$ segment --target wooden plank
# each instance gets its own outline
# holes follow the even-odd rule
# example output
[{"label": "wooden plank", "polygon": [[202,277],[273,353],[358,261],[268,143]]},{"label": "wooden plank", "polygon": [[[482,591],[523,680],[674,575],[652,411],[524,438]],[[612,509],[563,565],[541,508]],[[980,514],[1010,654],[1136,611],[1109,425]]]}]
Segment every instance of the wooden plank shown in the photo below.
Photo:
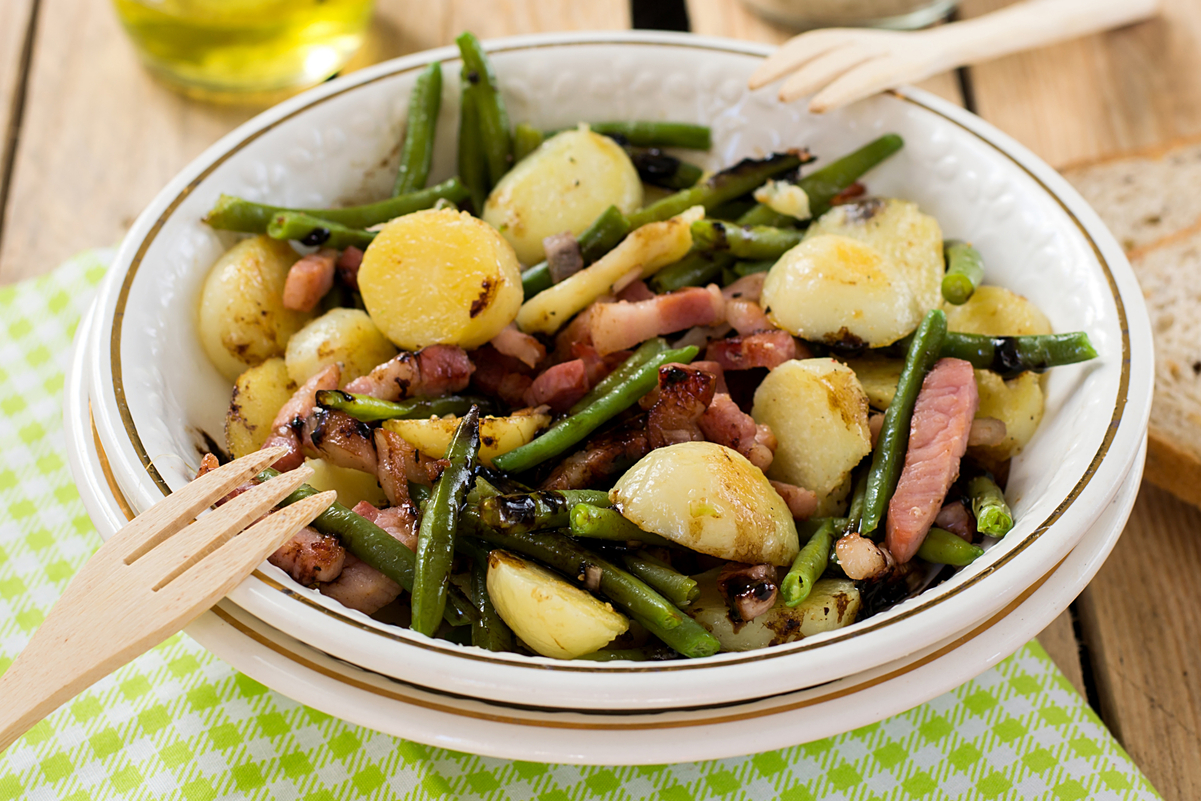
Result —
[{"label": "wooden plank", "polygon": [[[689,19],[692,32],[703,35],[721,36],[777,44],[784,42],[794,34],[757,16],[736,0],[687,0]],[[957,76],[949,72],[934,77],[918,84],[918,86],[959,105],[964,104]]]},{"label": "wooden plank", "polygon": [[[262,109],[248,107],[211,105],[184,98],[152,80],[139,64],[108,3],[91,0],[42,0],[29,81],[28,96],[0,243],[0,284],[46,272],[80,249],[115,244],[144,207],[172,176],[214,141]],[[358,66],[450,42],[467,27],[484,37],[575,28],[628,28],[628,2],[607,0],[583,4],[562,0],[507,0],[484,4],[463,0],[380,0],[367,51],[354,62]],[[0,22],[34,0],[0,2]],[[8,33],[0,29],[0,43]]]},{"label": "wooden plank", "polygon": [[4,197],[5,190],[10,177],[11,153],[15,144],[23,97],[22,89],[27,70],[28,48],[37,0],[8,0],[0,6],[0,200]]}]

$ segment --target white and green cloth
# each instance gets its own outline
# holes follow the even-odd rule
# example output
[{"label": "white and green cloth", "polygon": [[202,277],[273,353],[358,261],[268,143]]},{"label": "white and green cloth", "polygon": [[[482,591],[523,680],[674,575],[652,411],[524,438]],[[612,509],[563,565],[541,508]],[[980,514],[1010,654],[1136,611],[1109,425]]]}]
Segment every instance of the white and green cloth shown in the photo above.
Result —
[{"label": "white and green cloth", "polygon": [[[598,768],[507,761],[432,748],[348,724],[289,699],[238,673],[181,634],[174,637],[74,699],[0,755],[0,800],[93,801],[112,798],[183,799],[377,799],[476,798],[517,801],[751,799],[1150,799],[1159,797],[1102,723],[1034,641],[983,676],[902,715],[826,740],[742,758],[665,766]],[[74,574],[100,543],[77,495],[67,466],[61,423],[61,396],[73,333],[112,252],[98,251],[78,257],[45,277],[0,289],[0,630],[0,673],[12,663]]]}]

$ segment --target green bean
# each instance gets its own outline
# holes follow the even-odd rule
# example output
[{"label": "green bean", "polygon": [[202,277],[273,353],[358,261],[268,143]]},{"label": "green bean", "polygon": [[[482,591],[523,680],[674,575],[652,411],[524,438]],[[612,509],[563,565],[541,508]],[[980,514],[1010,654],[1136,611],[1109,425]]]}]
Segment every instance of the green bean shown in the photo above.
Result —
[{"label": "green bean", "polygon": [[541,131],[525,123],[521,123],[516,126],[514,133],[514,163],[519,162],[531,153],[539,148],[545,138]]},{"label": "green bean", "polygon": [[545,432],[530,442],[495,458],[492,464],[499,469],[515,473],[520,473],[556,456],[582,440],[603,424],[634,404],[657,385],[659,366],[672,362],[689,363],[699,351],[694,345],[683,349],[666,351],[653,357],[638,368],[629,379],[581,411],[560,420]]},{"label": "green bean", "polygon": [[370,204],[336,209],[296,209],[256,203],[228,195],[221,195],[214,206],[202,220],[215,229],[254,233],[266,233],[268,225],[274,216],[287,212],[298,212],[352,228],[364,229],[416,211],[430,208],[441,198],[457,203],[469,197],[467,190],[458,178],[452,178],[432,187]]},{"label": "green bean", "polygon": [[432,488],[426,485],[409,482],[408,485],[410,500],[419,507],[427,503],[429,498],[432,493]]},{"label": "green bean", "polygon": [[777,228],[787,228],[795,226],[799,221],[795,218],[775,211],[768,206],[756,203],[736,220],[737,224],[743,226],[769,226]]},{"label": "green bean", "polygon": [[857,530],[862,519],[865,505],[867,488],[870,471],[865,469],[860,471],[855,483],[847,515],[849,531]]},{"label": "green bean", "polygon": [[476,88],[475,103],[477,123],[480,131],[482,147],[488,167],[488,175],[490,186],[494,187],[511,167],[513,160],[513,144],[508,115],[499,90],[495,72],[478,39],[469,32],[464,32],[456,40],[462,57],[467,79]]},{"label": "green bean", "polygon": [[555,491],[551,490],[519,494],[499,495],[482,499],[478,504],[480,519],[484,524],[498,530],[516,533],[566,527],[569,522],[569,514],[576,504],[586,503],[607,508],[610,504],[607,492],[596,490],[571,490]]},{"label": "green bean", "polygon": [[474,406],[478,406],[482,415],[494,413],[496,409],[495,402],[487,398],[452,395],[434,398],[415,398],[398,402],[384,400],[366,395],[354,394],[339,390],[321,390],[316,393],[316,404],[323,408],[343,412],[363,422],[375,422],[392,419],[427,419],[431,417],[449,415],[460,416],[467,413]]},{"label": "green bean", "polygon": [[720,648],[720,644],[710,633],[643,582],[624,570],[568,538],[560,535],[547,533],[505,534],[479,525],[466,530],[476,537],[492,544],[533,558],[582,583],[586,568],[593,565],[601,569],[599,591],[614,603],[624,608],[632,617],[669,646],[686,657],[694,658],[714,655]]},{"label": "green bean", "polygon": [[804,235],[802,231],[764,226],[731,226],[716,220],[702,219],[692,223],[691,231],[695,247],[730,253],[737,258],[758,260],[778,258],[801,241]]},{"label": "green bean", "polygon": [[[630,230],[630,223],[623,213],[615,206],[609,206],[577,239],[585,265],[592,264],[616,246]],[[547,262],[543,261],[523,272],[522,277],[524,299],[527,300],[553,285]]]},{"label": "green bean", "polygon": [[350,228],[346,226],[299,212],[281,212],[273,217],[267,227],[266,232],[272,239],[298,241],[302,244],[312,246],[322,246],[340,250],[353,246],[364,250],[377,235],[373,232]]},{"label": "green bean", "polygon": [[961,305],[969,299],[981,283],[984,271],[981,255],[971,244],[959,241],[947,241],[944,246],[947,268],[941,284],[942,295],[946,301],[954,305]]},{"label": "green bean", "polygon": [[757,273],[768,272],[776,263],[779,259],[771,258],[760,260],[749,260],[737,261],[733,266],[733,271],[736,277],[740,278]]},{"label": "green bean", "polygon": [[[414,585],[416,557],[410,549],[368,519],[335,502],[309,525],[321,533],[337,537],[344,547],[357,558],[411,592]],[[467,625],[477,617],[470,602],[456,589],[451,590],[444,616],[445,620],[452,625]],[[281,508],[318,493],[315,489],[306,483],[280,502]],[[258,474],[255,480],[259,483],[279,475],[278,471],[268,468]]]},{"label": "green bean", "polygon": [[569,515],[570,533],[575,537],[619,542],[623,543],[638,542],[654,546],[669,547],[675,544],[659,535],[645,531],[616,511],[610,508],[602,508],[596,504],[580,503],[572,508]]},{"label": "green bean", "polygon": [[640,551],[637,555],[623,555],[623,562],[631,574],[645,582],[656,590],[678,607],[685,608],[700,596],[700,588],[695,580],[677,571],[644,551]]},{"label": "green bean", "polygon": [[460,120],[457,159],[459,174],[470,198],[474,213],[478,216],[482,216],[489,191],[488,178],[488,167],[478,120],[478,90],[467,78],[469,71],[465,63],[461,75],[461,95]]},{"label": "green bean", "polygon": [[441,63],[434,61],[417,77],[410,96],[405,136],[402,144],[399,167],[392,195],[397,196],[424,188],[430,171],[435,137],[436,124],[441,104],[442,84]]},{"label": "green bean", "polygon": [[873,455],[865,497],[863,515],[859,528],[860,534],[869,535],[876,531],[894,491],[902,468],[908,444],[910,424],[915,401],[925,376],[939,357],[946,329],[946,316],[941,310],[936,309],[928,312],[914,335],[906,357],[906,362],[899,379],[895,395],[886,412]]},{"label": "green bean", "polygon": [[734,263],[734,258],[726,253],[718,253],[708,250],[698,250],[688,254],[681,260],[660,270],[649,280],[650,288],[657,293],[665,293],[691,286],[701,286],[717,281],[722,274],[723,270]]},{"label": "green bean", "polygon": [[478,616],[471,626],[471,645],[496,652],[513,651],[513,636],[511,630],[496,610],[487,591],[488,549],[472,539],[464,538],[456,538],[455,549],[469,556],[472,561],[470,585],[470,596]]},{"label": "green bean", "polygon": [[[687,149],[706,150],[711,149],[711,132],[708,126],[684,123],[647,121],[617,121],[589,123],[590,129],[594,132],[621,140],[635,146],[660,148],[667,147],[675,147]],[[548,132],[548,136],[568,129],[561,129]]]},{"label": "green bean", "polygon": [[436,483],[421,520],[419,529],[412,600],[412,630],[431,636],[443,615],[460,509],[477,462],[479,443],[479,411],[473,407],[459,422],[447,448],[446,457],[449,463]]},{"label": "green bean", "polygon": [[712,219],[734,222],[760,205],[755,201],[746,196],[742,196],[718,205],[707,211],[707,216]]},{"label": "green bean", "polygon": [[826,518],[820,525],[817,530],[800,550],[791,568],[780,584],[780,594],[787,606],[794,607],[803,602],[809,595],[814,584],[826,569],[832,544],[839,533],[839,518]]},{"label": "green bean", "polygon": [[1004,537],[1013,527],[1013,516],[1002,491],[990,475],[976,476],[968,482],[967,489],[976,523],[977,530],[988,536],[996,538]]},{"label": "green bean", "polygon": [[635,229],[648,223],[666,220],[696,205],[701,205],[708,210],[751,191],[775,176],[796,168],[802,163],[798,155],[790,154],[774,154],[762,160],[746,159],[715,174],[702,183],[664,198],[655,203],[629,215],[630,226]]},{"label": "green bean", "polygon": [[966,566],[984,553],[983,549],[964,540],[951,532],[938,528],[931,528],[916,553],[917,557],[932,564],[944,564],[956,566]]},{"label": "green bean", "polygon": [[626,145],[625,150],[643,182],[652,185],[672,189],[685,189],[694,186],[704,174],[700,167],[681,160],[654,147],[644,148]]},{"label": "green bean", "polygon": [[976,368],[992,370],[1008,380],[1026,371],[1042,372],[1049,368],[1091,360],[1098,355],[1084,331],[1059,334],[997,337],[948,331],[942,345],[941,356],[966,360]]},{"label": "green bean", "polygon": [[861,148],[817,170],[801,179],[797,184],[807,193],[811,215],[815,219],[828,210],[833,199],[851,186],[866,172],[899,150],[903,145],[903,139],[895,134],[886,134]]},{"label": "green bean", "polygon": [[657,337],[643,343],[612,372],[598,383],[595,387],[569,409],[569,414],[576,414],[587,407],[619,385],[625,382],[648,360],[667,350],[668,346],[666,340]]}]

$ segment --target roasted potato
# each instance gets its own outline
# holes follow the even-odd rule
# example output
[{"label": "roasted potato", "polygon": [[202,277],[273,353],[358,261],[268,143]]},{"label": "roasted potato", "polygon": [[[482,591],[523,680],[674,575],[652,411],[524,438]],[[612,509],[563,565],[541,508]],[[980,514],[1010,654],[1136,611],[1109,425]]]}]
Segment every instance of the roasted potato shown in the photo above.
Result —
[{"label": "roasted potato", "polygon": [[821,579],[815,583],[807,599],[791,609],[779,598],[771,609],[748,622],[736,622],[731,618],[728,606],[718,590],[716,581],[720,568],[715,569],[693,577],[701,589],[699,597],[685,611],[719,640],[723,651],[747,651],[791,642],[849,625],[855,621],[861,603],[859,591],[854,582],[844,579]]},{"label": "roasted potato", "polygon": [[865,392],[871,407],[880,410],[886,410],[895,395],[898,382],[905,363],[903,359],[888,358],[869,351],[860,356],[844,359],[845,363],[854,371]]},{"label": "roasted potato", "polygon": [[999,286],[980,286],[963,305],[945,304],[948,330],[952,331],[993,336],[1009,336],[1042,335],[1052,333],[1052,327],[1046,315],[1026,298]]},{"label": "roasted potato", "polygon": [[630,622],[612,607],[540,566],[505,551],[494,550],[489,554],[486,584],[488,593],[499,615],[521,640],[538,654],[553,658],[570,659],[596,651],[627,630]]},{"label": "roasted potato", "polygon": [[[479,458],[486,465],[491,466],[493,459],[531,441],[541,429],[549,425],[551,418],[549,414],[527,410],[508,417],[483,416],[480,420],[480,443]],[[437,459],[444,457],[459,420],[452,416],[438,418],[403,420],[389,420],[382,423],[385,428],[399,435],[426,456]]]},{"label": "roasted potato", "polygon": [[259,364],[267,359],[284,354],[289,338],[312,317],[311,313],[290,310],[283,307],[282,292],[289,269],[299,255],[286,243],[262,235],[241,241],[219,258],[210,269],[201,294],[198,318],[198,330],[202,346],[213,365],[231,382],[249,367]]},{"label": "roasted potato", "polygon": [[319,459],[306,459],[306,464],[313,468],[314,472],[307,483],[319,491],[333,490],[337,492],[338,502],[351,509],[360,502],[365,500],[378,507],[388,506],[387,499],[375,476],[359,470],[339,467]]},{"label": "roasted potato", "polygon": [[622,148],[613,140],[583,128],[565,131],[549,139],[506,174],[493,190],[485,205],[483,219],[497,229],[513,247],[522,264],[532,265],[544,259],[543,238],[566,231],[579,236],[609,206],[614,205],[627,214],[639,208],[642,202],[642,185],[636,169]]},{"label": "roasted potato", "polygon": [[288,373],[294,383],[300,385],[329,365],[336,363],[341,366],[341,381],[346,383],[369,372],[375,367],[396,355],[397,350],[379,330],[366,313],[359,309],[335,308],[310,322],[289,340],[285,356]]},{"label": "roasted potato", "polygon": [[997,418],[1004,422],[1006,427],[1006,438],[998,445],[985,447],[981,446],[970,448],[968,453],[979,461],[991,467],[1020,453],[1033,436],[1041,420],[1044,410],[1044,397],[1039,376],[1031,371],[1005,382],[998,374],[985,370],[976,370],[975,374],[979,397],[979,405],[976,416]]},{"label": "roasted potato", "polygon": [[755,393],[752,414],[756,423],[768,425],[779,442],[768,474],[771,478],[806,488],[817,494],[819,501],[818,516],[830,515],[841,501],[836,490],[847,482],[851,470],[871,449],[867,397],[856,375],[848,366],[830,358],[788,361],[769,372]]},{"label": "roasted potato", "polygon": [[271,424],[281,408],[291,397],[297,387],[290,379],[284,359],[274,357],[244,371],[236,380],[225,424],[226,447],[235,459],[260,449],[271,431]]},{"label": "roasted potato", "polygon": [[733,449],[707,442],[688,442],[655,449],[625,473],[610,492],[610,498],[620,513],[645,531],[656,533],[685,547],[723,559],[758,564],[791,565],[799,550],[797,531],[790,510],[760,470]]},{"label": "roasted potato", "polygon": [[365,251],[358,275],[359,290],[371,319],[383,334],[399,348],[414,351],[431,344],[454,344],[469,349],[485,344],[513,320],[523,299],[520,266],[511,246],[494,228],[467,213],[446,209],[421,211],[397,218],[386,224]]}]

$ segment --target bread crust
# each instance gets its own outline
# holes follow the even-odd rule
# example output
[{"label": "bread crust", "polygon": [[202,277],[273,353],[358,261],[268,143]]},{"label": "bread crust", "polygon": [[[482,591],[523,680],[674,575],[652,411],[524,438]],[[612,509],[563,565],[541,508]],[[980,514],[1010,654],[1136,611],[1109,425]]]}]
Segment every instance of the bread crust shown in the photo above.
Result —
[{"label": "bread crust", "polygon": [[1194,456],[1180,449],[1173,444],[1171,436],[1167,432],[1152,426],[1148,431],[1149,443],[1144,478],[1191,504],[1201,507],[1201,462]]}]

